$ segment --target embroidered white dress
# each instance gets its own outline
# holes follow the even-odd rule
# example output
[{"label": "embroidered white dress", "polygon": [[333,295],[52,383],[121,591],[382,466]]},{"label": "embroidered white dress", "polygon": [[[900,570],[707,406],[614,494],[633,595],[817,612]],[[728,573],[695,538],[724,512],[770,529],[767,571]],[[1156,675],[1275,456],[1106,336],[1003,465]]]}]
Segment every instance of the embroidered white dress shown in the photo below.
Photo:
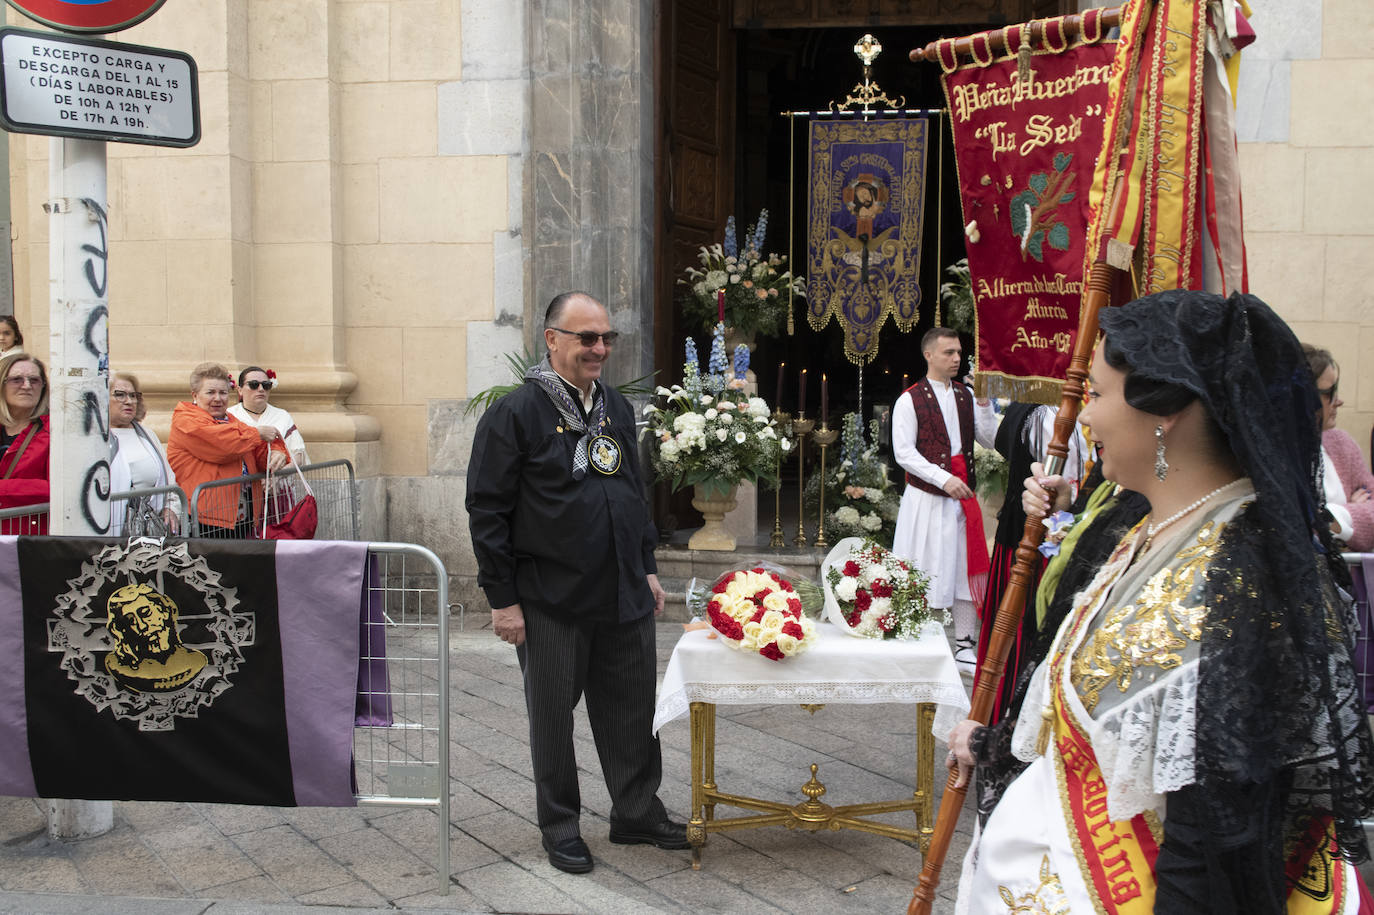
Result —
[{"label": "embroidered white dress", "polygon": [[[1061,627],[1049,654],[1032,679],[1013,736],[1013,752],[1031,765],[1009,785],[982,830],[976,832],[962,868],[956,911],[962,915],[1006,915],[1010,912],[1091,913],[1105,911],[1086,874],[1081,845],[1085,840],[1073,822],[1066,788],[1065,761],[1057,740],[1050,740],[1043,756],[1036,750],[1044,710],[1052,705],[1052,677],[1058,677],[1066,711],[1090,745],[1106,788],[1106,820],[1119,824],[1142,814],[1156,843],[1162,841],[1167,794],[1194,783],[1194,745],[1200,640],[1206,610],[1203,595],[1205,572],[1225,525],[1254,495],[1248,484],[1229,499],[1209,507],[1182,528],[1160,534],[1151,552],[1131,562],[1144,533],[1143,526],[1119,549],[1078,597],[1079,605]],[[1358,893],[1350,892],[1343,912],[1358,911]]]}]

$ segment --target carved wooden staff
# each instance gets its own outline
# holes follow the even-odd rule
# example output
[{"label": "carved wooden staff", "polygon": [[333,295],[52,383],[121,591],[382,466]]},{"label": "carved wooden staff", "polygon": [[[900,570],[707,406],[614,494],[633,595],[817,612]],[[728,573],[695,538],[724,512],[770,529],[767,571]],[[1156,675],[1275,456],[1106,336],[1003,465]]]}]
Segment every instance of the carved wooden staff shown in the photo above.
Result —
[{"label": "carved wooden staff", "polygon": [[[999,604],[987,653],[979,670],[971,703],[970,718],[982,724],[988,720],[1005,667],[1008,651],[1021,622],[1030,589],[1032,567],[1040,558],[1037,548],[1043,540],[1046,529],[1039,519],[1028,518],[1016,550],[1007,588]],[[1062,472],[1077,420],[1090,360],[1098,331],[1098,313],[1108,304],[1118,272],[1104,261],[1093,264],[1079,318],[1075,346],[1066,375],[1045,468],[1047,475]],[[919,881],[907,910],[909,915],[930,915],[951,838],[968,790],[968,784],[957,788],[958,769],[949,774]],[[1043,23],[1037,20],[1024,29],[1026,40],[1009,49],[1004,31],[987,34],[987,42],[995,52],[1024,49],[1043,35]],[[912,61],[938,61],[937,42],[910,53]],[[1082,16],[1066,16],[1062,21],[1064,33],[1071,37],[1081,32]],[[1102,27],[1111,28],[1119,25],[1121,10],[1117,8],[1102,13]],[[973,45],[972,38],[956,41],[955,52],[966,54]],[[1115,206],[1108,206],[1102,212],[1111,212]]]},{"label": "carved wooden staff", "polygon": [[[1031,570],[1040,557],[1038,549],[1046,530],[1040,519],[1028,518],[1016,550],[1007,588],[998,607],[987,654],[978,672],[969,718],[983,724],[988,720],[1004,670],[1008,651],[1021,623],[1031,584]],[[1093,266],[1080,316],[1074,350],[1066,375],[1045,469],[1047,474],[1060,474],[1068,454],[1067,445],[1073,434],[1098,328],[1098,311],[1107,305],[1117,271],[1103,261]],[[957,769],[950,772],[939,807],[937,820],[920,877],[907,911],[909,915],[930,915],[948,847],[970,785],[956,787]]]}]

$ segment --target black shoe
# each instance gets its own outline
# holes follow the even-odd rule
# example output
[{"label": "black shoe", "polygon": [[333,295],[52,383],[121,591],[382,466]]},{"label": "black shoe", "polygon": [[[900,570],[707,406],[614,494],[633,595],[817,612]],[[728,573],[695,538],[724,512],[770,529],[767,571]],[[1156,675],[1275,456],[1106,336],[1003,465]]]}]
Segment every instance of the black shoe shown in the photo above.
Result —
[{"label": "black shoe", "polygon": [[691,846],[687,839],[685,825],[665,818],[660,823],[645,826],[625,827],[611,825],[609,839],[613,844],[652,844],[661,849],[676,850],[689,849]]},{"label": "black shoe", "polygon": [[550,864],[556,868],[567,873],[580,874],[590,872],[593,868],[593,859],[587,846],[580,836],[554,842],[545,835],[542,840],[543,848],[547,853]]}]

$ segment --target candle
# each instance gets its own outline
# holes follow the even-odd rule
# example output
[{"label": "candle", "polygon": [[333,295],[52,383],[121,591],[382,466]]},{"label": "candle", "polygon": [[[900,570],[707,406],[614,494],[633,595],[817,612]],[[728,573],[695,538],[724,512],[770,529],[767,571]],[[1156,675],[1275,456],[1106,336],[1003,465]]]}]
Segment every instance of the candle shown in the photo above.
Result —
[{"label": "candle", "polygon": [[725,292],[724,288],[720,288],[717,292],[718,318],[720,323],[724,323]]},{"label": "candle", "polygon": [[781,410],[781,405],[783,393],[784,379],[785,362],[780,362],[778,366],[777,375],[777,390],[775,402],[775,410]]},{"label": "candle", "polygon": [[806,400],[806,390],[807,370],[802,368],[799,379],[798,410],[798,418],[804,418],[805,414]]},{"label": "candle", "polygon": [[822,426],[828,426],[828,383],[827,376],[824,372],[822,376],[821,393],[821,418]]}]

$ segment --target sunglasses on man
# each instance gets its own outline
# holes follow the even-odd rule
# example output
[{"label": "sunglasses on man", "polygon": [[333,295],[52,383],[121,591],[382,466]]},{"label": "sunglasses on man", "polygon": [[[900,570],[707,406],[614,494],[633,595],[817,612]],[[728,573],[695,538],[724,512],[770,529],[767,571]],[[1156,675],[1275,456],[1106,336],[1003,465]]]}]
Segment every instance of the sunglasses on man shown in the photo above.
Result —
[{"label": "sunglasses on man", "polygon": [[549,329],[565,334],[578,337],[582,346],[589,348],[595,345],[599,339],[608,347],[613,346],[620,334],[614,331],[599,333],[590,331],[576,332],[556,327],[550,327]]}]

